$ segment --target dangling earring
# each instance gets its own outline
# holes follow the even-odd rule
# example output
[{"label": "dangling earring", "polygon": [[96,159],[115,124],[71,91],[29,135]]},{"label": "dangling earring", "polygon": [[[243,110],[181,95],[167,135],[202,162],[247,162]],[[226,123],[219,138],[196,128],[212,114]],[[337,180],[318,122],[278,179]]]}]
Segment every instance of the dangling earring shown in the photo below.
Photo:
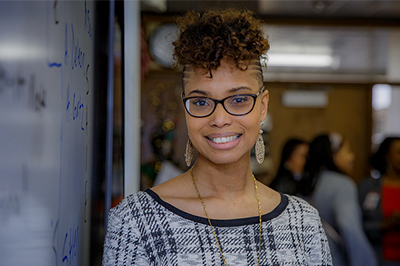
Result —
[{"label": "dangling earring", "polygon": [[186,145],[185,160],[187,166],[190,167],[191,163],[192,163],[193,155],[193,146],[191,141],[190,138],[189,138]]},{"label": "dangling earring", "polygon": [[264,141],[262,136],[263,130],[262,131],[263,121],[262,123],[261,121],[259,134],[255,145],[255,153],[256,159],[259,164],[262,164],[264,160],[265,156],[265,148]]}]

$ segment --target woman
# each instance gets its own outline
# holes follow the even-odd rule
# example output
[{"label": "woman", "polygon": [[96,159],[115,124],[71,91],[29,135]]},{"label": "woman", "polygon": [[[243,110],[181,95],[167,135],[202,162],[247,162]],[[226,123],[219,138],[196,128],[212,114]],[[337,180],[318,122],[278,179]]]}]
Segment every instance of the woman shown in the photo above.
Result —
[{"label": "woman", "polygon": [[348,175],[351,173],[355,157],[350,148],[349,141],[336,133],[322,134],[313,139],[309,146],[309,150],[308,159],[305,166],[305,176],[302,188],[302,194],[308,197],[310,201],[316,207],[320,214],[325,229],[327,233],[332,255],[333,265],[337,266],[346,265],[358,266],[359,265],[377,265],[375,254],[366,237],[362,227],[361,214],[357,199],[357,188],[355,183]]},{"label": "woman", "polygon": [[242,12],[231,10],[217,11],[211,10],[203,13],[189,12],[180,21],[181,29],[179,38],[174,44],[177,63],[183,66],[183,101],[189,138],[185,157],[187,164],[191,165],[193,146],[198,152],[197,160],[189,171],[157,186],[127,197],[121,204],[111,211],[104,248],[103,265],[320,265],[331,265],[328,243],[315,209],[300,199],[282,195],[256,181],[250,167],[250,151],[256,142],[257,159],[262,162],[264,153],[260,135],[260,123],[266,119],[268,103],[268,94],[263,85],[260,57],[269,49],[268,41],[264,38],[260,23],[247,11]]},{"label": "woman", "polygon": [[379,256],[380,261],[380,265],[390,266],[400,265],[400,137],[388,137],[383,141],[375,154],[371,157],[370,162],[371,166],[381,174],[379,178],[372,178],[362,181],[359,186],[359,198],[363,213],[363,220],[364,228],[368,237]]},{"label": "woman", "polygon": [[301,139],[296,138],[292,138],[287,140],[282,150],[281,158],[279,167],[276,175],[274,179],[270,185],[271,188],[283,193],[291,195],[298,195],[299,183],[302,178],[305,163],[308,151],[308,143]]}]

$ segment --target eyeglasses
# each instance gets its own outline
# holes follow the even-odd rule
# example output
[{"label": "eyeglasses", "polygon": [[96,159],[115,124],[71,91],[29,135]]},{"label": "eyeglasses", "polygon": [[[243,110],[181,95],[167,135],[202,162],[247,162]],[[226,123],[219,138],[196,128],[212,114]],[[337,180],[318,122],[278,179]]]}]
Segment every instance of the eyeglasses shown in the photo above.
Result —
[{"label": "eyeglasses", "polygon": [[256,98],[264,91],[265,87],[263,85],[260,90],[257,94],[241,94],[230,96],[220,100],[213,99],[208,97],[189,97],[183,98],[183,92],[182,94],[182,98],[186,111],[192,116],[197,118],[201,118],[209,116],[214,112],[218,103],[221,103],[227,113],[236,116],[242,116],[247,114],[251,112],[255,106]]}]

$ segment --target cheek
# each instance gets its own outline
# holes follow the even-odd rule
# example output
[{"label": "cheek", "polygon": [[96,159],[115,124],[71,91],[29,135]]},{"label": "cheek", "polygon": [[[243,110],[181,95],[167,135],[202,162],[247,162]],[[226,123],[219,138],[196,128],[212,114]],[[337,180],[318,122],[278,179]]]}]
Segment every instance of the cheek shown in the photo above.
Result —
[{"label": "cheek", "polygon": [[347,165],[351,165],[352,163],[352,159],[350,155],[345,155],[347,156],[343,156],[342,163],[342,164]]},{"label": "cheek", "polygon": [[293,166],[294,170],[299,171],[301,171],[304,166],[305,161],[300,157],[302,156],[295,156],[293,159]]},{"label": "cheek", "polygon": [[351,171],[353,167],[353,160],[351,155],[344,155],[340,158],[340,162],[338,166],[340,168],[346,172],[348,172],[347,173]]},{"label": "cheek", "polygon": [[348,153],[346,158],[347,158],[348,165],[349,164],[351,164],[352,165],[354,161],[355,157],[353,153]]},{"label": "cheek", "polygon": [[333,158],[334,162],[336,165],[337,166],[340,168],[342,168],[344,164],[344,162],[342,154],[336,154]]},{"label": "cheek", "polygon": [[197,118],[194,118],[187,114],[186,115],[186,123],[188,134],[192,140],[192,138],[195,138],[196,134],[199,130],[199,128],[201,124],[201,119]]},{"label": "cheek", "polygon": [[248,132],[249,133],[255,138],[257,138],[260,132],[261,127],[260,126],[260,122],[256,119],[247,119],[249,120],[245,120],[245,122],[244,126],[247,128]]}]

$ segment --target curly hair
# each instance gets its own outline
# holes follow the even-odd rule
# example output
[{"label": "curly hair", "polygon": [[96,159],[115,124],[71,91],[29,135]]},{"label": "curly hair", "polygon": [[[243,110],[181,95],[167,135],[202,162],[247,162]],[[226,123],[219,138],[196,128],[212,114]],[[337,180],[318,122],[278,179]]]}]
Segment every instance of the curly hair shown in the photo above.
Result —
[{"label": "curly hair", "polygon": [[255,17],[253,13],[247,10],[240,11],[233,9],[220,10],[218,9],[211,9],[201,13],[194,11],[189,11],[183,17],[178,18],[177,22],[180,27],[180,33],[177,40],[173,42],[174,48],[174,52],[173,56],[176,62],[175,65],[190,66],[197,68],[201,67],[207,70],[212,78],[211,70],[216,70],[219,66],[222,58],[232,59],[238,69],[246,70],[248,66],[246,61],[259,59],[265,57],[265,53],[269,50],[269,41],[264,37],[261,25],[261,21]]}]

